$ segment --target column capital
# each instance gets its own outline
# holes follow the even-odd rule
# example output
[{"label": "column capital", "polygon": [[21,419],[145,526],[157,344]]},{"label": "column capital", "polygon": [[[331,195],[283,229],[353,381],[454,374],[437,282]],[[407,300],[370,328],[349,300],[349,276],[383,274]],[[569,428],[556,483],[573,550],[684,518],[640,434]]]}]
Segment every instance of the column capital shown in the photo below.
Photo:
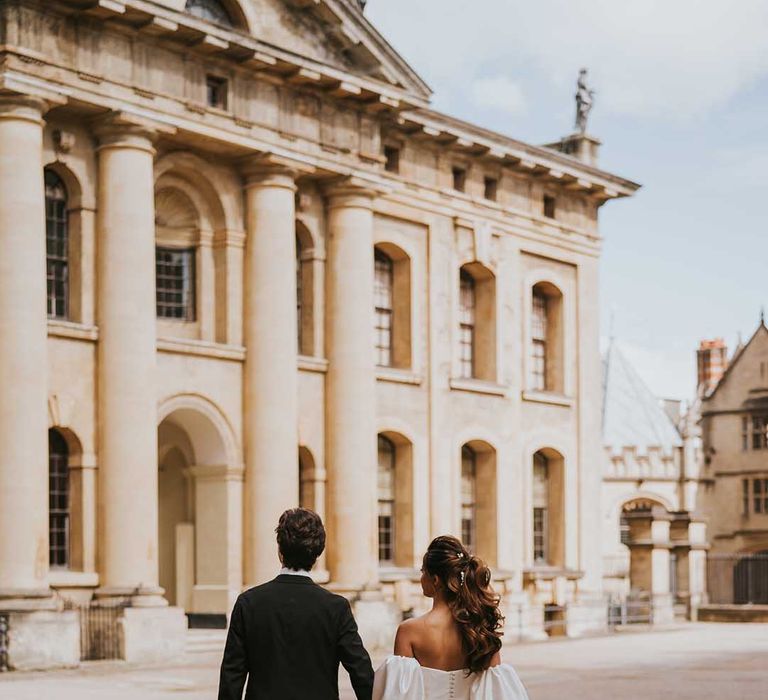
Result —
[{"label": "column capital", "polygon": [[380,183],[359,178],[355,176],[335,178],[326,183],[323,189],[324,193],[328,199],[328,209],[339,207],[349,207],[373,209],[374,200],[388,191],[386,187]]},{"label": "column capital", "polygon": [[99,150],[107,148],[133,148],[150,152],[154,157],[155,152],[153,144],[160,135],[174,133],[175,129],[159,122],[141,116],[119,111],[112,111],[93,120],[92,123],[94,131],[99,143]]},{"label": "column capital", "polygon": [[246,188],[257,187],[267,187],[286,188],[296,192],[296,180],[300,175],[314,172],[314,168],[308,165],[292,159],[272,153],[264,153],[242,160],[242,171],[245,177]]},{"label": "column capital", "polygon": [[43,116],[51,107],[50,103],[41,98],[32,96],[15,93],[0,93],[0,119],[11,119],[31,122],[42,126],[44,122]]}]

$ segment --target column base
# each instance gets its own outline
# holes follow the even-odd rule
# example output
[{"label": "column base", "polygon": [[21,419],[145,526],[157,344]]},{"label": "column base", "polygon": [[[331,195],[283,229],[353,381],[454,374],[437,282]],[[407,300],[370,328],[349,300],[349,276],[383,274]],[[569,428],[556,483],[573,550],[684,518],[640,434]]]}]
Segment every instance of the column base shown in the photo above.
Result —
[{"label": "column base", "polygon": [[528,594],[524,592],[510,592],[505,595],[502,601],[502,612],[505,616],[504,643],[515,643],[525,641],[540,641],[549,638],[545,626],[544,605],[532,602]]},{"label": "column base", "polygon": [[127,662],[140,663],[177,659],[184,653],[186,641],[187,619],[183,608],[167,607],[125,607],[118,623],[120,657]]},{"label": "column base", "polygon": [[354,590],[332,584],[326,587],[332,591],[349,599],[362,641],[368,652],[373,656],[380,654],[391,654],[394,647],[394,641],[397,629],[403,618],[402,613],[395,601],[386,600],[381,589]]},{"label": "column base", "polygon": [[0,615],[5,615],[7,622],[7,670],[20,671],[46,670],[77,667],[80,662],[80,628],[78,612],[71,610],[57,610],[54,599],[48,598],[55,604],[49,609],[23,609],[6,607],[7,601],[0,601]]},{"label": "column base", "polygon": [[577,637],[606,631],[608,624],[608,602],[601,596],[580,594],[578,600],[566,603],[565,620],[566,636],[571,637]]},{"label": "column base", "polygon": [[651,599],[652,609],[652,620],[653,624],[672,624],[675,620],[673,595],[669,594],[654,594]]}]

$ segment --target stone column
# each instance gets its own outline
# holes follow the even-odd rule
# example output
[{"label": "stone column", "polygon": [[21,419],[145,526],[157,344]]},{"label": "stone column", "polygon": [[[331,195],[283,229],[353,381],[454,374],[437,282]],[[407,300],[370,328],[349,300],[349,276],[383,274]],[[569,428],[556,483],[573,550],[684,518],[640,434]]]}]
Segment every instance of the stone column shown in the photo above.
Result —
[{"label": "stone column", "polygon": [[114,114],[97,123],[95,131],[100,143],[98,151],[97,282],[99,341],[98,345],[99,501],[99,598],[129,598],[132,606],[124,609],[120,635],[121,658],[135,662],[170,658],[183,651],[186,620],[181,608],[168,608],[159,584],[158,541],[158,476],[156,346],[155,239],[154,204],[154,125],[127,115]]},{"label": "stone column", "polygon": [[297,465],[298,443],[297,313],[296,302],[295,183],[293,174],[287,167],[261,162],[247,171],[246,192],[245,308],[244,332],[246,351],[244,375],[246,491],[245,566],[245,584],[259,584],[274,577],[279,567],[274,531],[281,513],[289,508],[298,506],[299,478]]},{"label": "stone column", "polygon": [[117,116],[99,124],[98,213],[97,277],[99,342],[98,347],[99,503],[100,529],[99,555],[102,592],[106,595],[146,595],[145,603],[163,604],[158,572],[158,472],[156,372],[156,325],[153,133],[140,123]]},{"label": "stone column", "polygon": [[47,352],[45,211],[42,140],[43,113],[48,108],[42,100],[17,96],[2,96],[0,100],[0,388],[0,554],[0,597],[48,595],[48,560]]},{"label": "stone column", "polygon": [[8,614],[7,664],[11,670],[32,670],[77,665],[79,658],[79,626],[75,611],[61,611],[49,588],[47,354],[45,206],[43,172],[43,115],[49,103],[32,97],[0,94],[0,446],[0,611]]},{"label": "stone column", "polygon": [[376,514],[376,467],[375,387],[373,337],[373,192],[347,181],[328,190],[328,258],[327,265],[326,336],[329,365],[326,386],[328,501],[327,519],[329,528],[328,562],[332,582],[341,589],[358,590],[377,581]]}]

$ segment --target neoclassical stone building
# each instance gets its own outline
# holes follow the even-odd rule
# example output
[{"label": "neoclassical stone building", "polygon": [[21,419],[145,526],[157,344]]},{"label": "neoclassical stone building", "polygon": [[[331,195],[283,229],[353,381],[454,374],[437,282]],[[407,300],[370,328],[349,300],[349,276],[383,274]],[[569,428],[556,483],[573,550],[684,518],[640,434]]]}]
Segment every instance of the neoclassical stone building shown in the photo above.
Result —
[{"label": "neoclassical stone building", "polygon": [[384,644],[401,613],[415,606],[420,555],[433,535],[454,531],[492,564],[507,605],[521,604],[538,620],[544,603],[586,608],[601,591],[600,493],[600,361],[598,345],[598,211],[607,200],[631,195],[638,185],[598,169],[596,140],[576,134],[546,148],[529,145],[430,110],[430,90],[367,21],[354,0],[9,0],[0,5],[0,462],[0,609],[11,612],[11,660],[18,668],[72,663],[77,657],[77,613],[61,609],[61,600],[123,601],[122,654],[131,660],[174,652],[185,627],[183,612],[226,615],[239,591],[276,574],[274,529],[279,512],[298,503],[318,509],[328,524],[329,546],[317,578],[351,597],[368,642]]}]

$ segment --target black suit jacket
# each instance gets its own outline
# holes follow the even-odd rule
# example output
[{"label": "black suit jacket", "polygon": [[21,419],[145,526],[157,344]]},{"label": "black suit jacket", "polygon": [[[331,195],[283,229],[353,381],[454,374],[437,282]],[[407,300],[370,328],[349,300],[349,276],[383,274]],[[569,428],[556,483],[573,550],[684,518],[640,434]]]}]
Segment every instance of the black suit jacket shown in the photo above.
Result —
[{"label": "black suit jacket", "polygon": [[343,664],[350,676],[358,700],[371,700],[374,673],[369,656],[362,644],[349,602],[343,597],[330,593],[305,576],[280,575],[272,581],[244,592],[238,598],[233,609],[220,675],[219,700],[242,700],[242,692],[248,675],[246,700],[339,700],[338,679],[339,663]]}]

